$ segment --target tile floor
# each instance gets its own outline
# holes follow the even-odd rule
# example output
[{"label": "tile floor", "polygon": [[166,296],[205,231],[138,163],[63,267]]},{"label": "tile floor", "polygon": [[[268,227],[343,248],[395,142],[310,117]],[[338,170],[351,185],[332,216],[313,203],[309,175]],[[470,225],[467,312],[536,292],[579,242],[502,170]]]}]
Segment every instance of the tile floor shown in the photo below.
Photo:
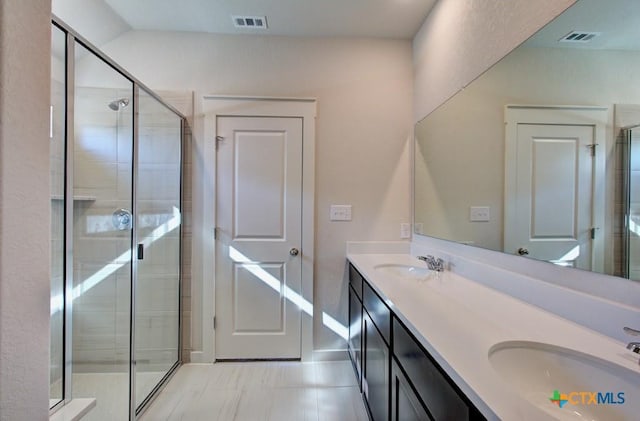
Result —
[{"label": "tile floor", "polygon": [[367,421],[368,418],[350,361],[334,361],[309,363],[291,362],[258,362],[199,364],[183,365],[141,418],[142,421],[170,420],[195,421],[255,421],[259,420],[298,421]]}]

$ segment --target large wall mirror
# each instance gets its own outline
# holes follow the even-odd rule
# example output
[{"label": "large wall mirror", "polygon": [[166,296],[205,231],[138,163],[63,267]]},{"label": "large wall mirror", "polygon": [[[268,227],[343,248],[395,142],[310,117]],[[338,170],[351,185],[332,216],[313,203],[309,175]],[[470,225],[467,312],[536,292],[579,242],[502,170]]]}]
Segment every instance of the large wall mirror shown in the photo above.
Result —
[{"label": "large wall mirror", "polygon": [[522,255],[556,264],[640,280],[640,128],[640,62],[640,11],[637,0],[580,0],[570,8],[415,126],[414,233],[508,253]]}]

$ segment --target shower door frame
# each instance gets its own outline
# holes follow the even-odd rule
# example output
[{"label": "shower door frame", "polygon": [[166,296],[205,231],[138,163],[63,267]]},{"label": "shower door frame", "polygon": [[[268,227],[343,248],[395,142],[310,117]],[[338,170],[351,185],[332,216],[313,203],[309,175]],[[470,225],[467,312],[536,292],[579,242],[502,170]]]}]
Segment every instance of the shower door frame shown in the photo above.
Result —
[{"label": "shower door frame", "polygon": [[137,182],[139,135],[138,118],[139,94],[142,90],[180,118],[180,161],[179,170],[180,178],[179,207],[182,220],[185,137],[185,116],[97,48],[60,19],[52,13],[52,27],[56,27],[65,33],[65,126],[64,223],[64,290],[63,309],[64,313],[63,328],[63,395],[61,401],[50,408],[50,415],[61,409],[73,399],[73,386],[71,381],[73,372],[73,351],[72,336],[74,273],[73,266],[73,228],[74,206],[73,196],[74,186],[74,165],[75,111],[74,105],[75,91],[75,46],[77,42],[114,70],[133,84],[133,116],[132,185],[132,213],[134,217],[131,236],[131,275],[129,351],[129,421],[136,420],[149,406],[176,371],[182,362],[182,258],[183,254],[182,221],[179,227],[178,261],[180,266],[178,272],[178,317],[177,360],[136,408],[135,394],[135,292],[137,283],[138,255],[136,246],[138,242],[136,217],[137,213]]},{"label": "shower door frame", "polygon": [[630,126],[626,126],[621,128],[624,138],[623,144],[624,148],[622,155],[623,169],[622,181],[623,221],[622,227],[623,233],[621,245],[622,267],[623,272],[621,276],[627,279],[631,279],[631,258],[630,254],[631,248],[631,236],[630,232],[631,214],[631,162],[633,130],[640,130],[640,124]]}]

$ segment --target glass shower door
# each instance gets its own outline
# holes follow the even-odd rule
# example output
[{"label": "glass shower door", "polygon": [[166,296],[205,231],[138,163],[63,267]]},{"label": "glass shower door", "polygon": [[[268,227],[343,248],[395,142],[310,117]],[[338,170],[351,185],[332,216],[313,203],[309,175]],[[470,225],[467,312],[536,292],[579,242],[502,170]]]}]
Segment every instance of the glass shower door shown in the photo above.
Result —
[{"label": "glass shower door", "polygon": [[137,99],[138,135],[135,181],[137,264],[134,296],[135,306],[134,350],[135,384],[135,406],[138,411],[151,392],[179,361],[180,279],[181,169],[181,119],[152,96],[140,89]]},{"label": "glass shower door", "polygon": [[73,159],[73,192],[68,192],[68,200],[73,200],[73,291],[66,301],[72,301],[72,351],[73,369],[72,398],[96,398],[96,406],[83,420],[127,420],[129,416],[131,289],[132,201],[133,108],[132,103],[133,83],[82,45],[76,42],[75,90],[74,99],[74,133],[71,156],[67,159]]}]

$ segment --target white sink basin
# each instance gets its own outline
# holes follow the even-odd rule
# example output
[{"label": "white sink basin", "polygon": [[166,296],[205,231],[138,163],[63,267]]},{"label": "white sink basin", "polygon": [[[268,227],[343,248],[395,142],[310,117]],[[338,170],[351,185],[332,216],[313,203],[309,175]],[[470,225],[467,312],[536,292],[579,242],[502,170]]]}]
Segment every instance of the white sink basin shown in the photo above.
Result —
[{"label": "white sink basin", "polygon": [[[491,348],[488,356],[491,364],[504,380],[511,384],[520,395],[541,409],[560,420],[601,420],[606,421],[639,419],[640,409],[640,373],[592,356],[568,349],[535,342],[514,341],[499,343]],[[595,392],[595,403],[591,393],[575,393],[578,392]],[[602,401],[597,403],[599,391]],[[558,397],[565,402],[554,402]],[[621,354],[625,351],[621,344]]]},{"label": "white sink basin", "polygon": [[375,266],[374,269],[384,274],[398,278],[420,281],[426,280],[433,272],[425,267],[418,267],[410,265],[396,264],[381,264]]}]

